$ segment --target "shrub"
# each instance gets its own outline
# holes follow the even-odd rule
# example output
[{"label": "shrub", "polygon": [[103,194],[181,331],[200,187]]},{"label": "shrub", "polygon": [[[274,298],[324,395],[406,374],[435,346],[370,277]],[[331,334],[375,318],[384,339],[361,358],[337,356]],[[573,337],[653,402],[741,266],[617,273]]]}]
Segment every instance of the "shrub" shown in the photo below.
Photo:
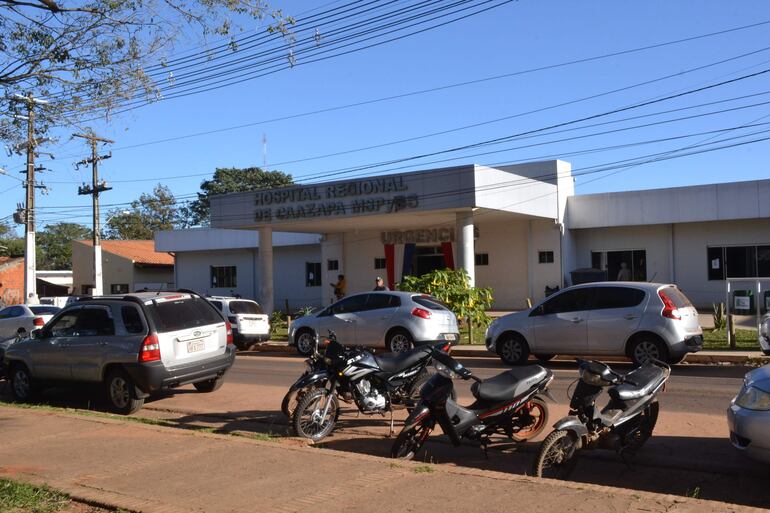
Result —
[{"label": "shrub", "polygon": [[459,320],[468,321],[473,325],[487,326],[491,319],[485,312],[490,308],[493,300],[493,292],[491,288],[471,287],[469,283],[469,277],[465,269],[443,269],[430,272],[422,276],[408,276],[398,285],[398,289],[404,291],[419,292],[431,295],[447,305],[449,309],[453,311]]}]

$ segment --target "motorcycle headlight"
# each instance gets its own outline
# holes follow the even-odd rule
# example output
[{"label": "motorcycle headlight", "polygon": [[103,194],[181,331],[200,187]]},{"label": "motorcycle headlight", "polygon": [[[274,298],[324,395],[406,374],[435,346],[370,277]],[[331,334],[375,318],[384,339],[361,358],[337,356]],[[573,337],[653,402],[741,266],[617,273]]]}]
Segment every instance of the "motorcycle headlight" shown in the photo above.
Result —
[{"label": "motorcycle headlight", "polygon": [[743,408],[751,410],[764,411],[770,410],[770,394],[755,387],[751,386],[744,386],[738,395],[735,400],[735,404]]},{"label": "motorcycle headlight", "polygon": [[434,362],[434,367],[439,374],[449,379],[453,379],[459,376],[454,372],[446,366],[438,362]]}]

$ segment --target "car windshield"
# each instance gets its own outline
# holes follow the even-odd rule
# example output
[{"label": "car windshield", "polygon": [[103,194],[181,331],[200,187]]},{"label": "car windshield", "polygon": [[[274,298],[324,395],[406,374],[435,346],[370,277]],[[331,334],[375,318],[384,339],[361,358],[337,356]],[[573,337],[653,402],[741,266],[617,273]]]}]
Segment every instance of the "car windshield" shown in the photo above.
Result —
[{"label": "car windshield", "polygon": [[37,315],[53,315],[60,311],[60,308],[53,306],[29,306],[30,310]]},{"label": "car windshield", "polygon": [[199,298],[191,298],[155,303],[147,308],[155,326],[161,332],[170,332],[193,328],[201,326],[222,323],[223,320],[216,310],[204,300]]},{"label": "car windshield", "polygon": [[426,296],[423,295],[419,296],[413,296],[412,300],[416,303],[431,310],[449,310],[446,306],[437,299],[431,296]]},{"label": "car windshield", "polygon": [[263,313],[260,307],[257,303],[250,301],[231,301],[229,304],[230,311],[234,314],[261,314]]}]

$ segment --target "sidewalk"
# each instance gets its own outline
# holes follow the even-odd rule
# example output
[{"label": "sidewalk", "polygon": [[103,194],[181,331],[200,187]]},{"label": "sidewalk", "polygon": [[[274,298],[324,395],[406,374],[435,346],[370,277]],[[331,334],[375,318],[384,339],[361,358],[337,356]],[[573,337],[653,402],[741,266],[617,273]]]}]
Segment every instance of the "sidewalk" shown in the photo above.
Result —
[{"label": "sidewalk", "polygon": [[[760,351],[747,351],[743,350],[733,351],[706,351],[688,354],[683,363],[699,365],[704,364],[717,364],[721,363],[736,364],[745,364],[751,361],[770,363],[770,357],[766,356]],[[239,352],[239,356],[245,356],[263,353],[279,353],[293,355],[297,355],[297,350],[286,342],[269,341],[265,343],[253,345],[250,350]],[[452,355],[460,357],[477,357],[500,358],[489,351],[482,343],[478,345],[460,345],[452,347]],[[599,359],[608,362],[628,362],[628,358],[608,356],[604,356]],[[557,355],[553,361],[575,361],[575,356],[567,356]]]},{"label": "sidewalk", "polygon": [[540,512],[593,512],[600,511],[697,513],[744,512],[761,510],[707,501],[579,483],[546,481],[509,474],[442,465],[395,461],[371,456],[293,445],[289,442],[266,441],[153,426],[113,419],[0,406],[0,421],[4,441],[0,446],[0,477],[50,485],[79,499],[130,510],[152,513],[203,512],[284,512],[307,511],[327,512],[417,511],[429,513],[485,511],[506,513],[529,505]]}]

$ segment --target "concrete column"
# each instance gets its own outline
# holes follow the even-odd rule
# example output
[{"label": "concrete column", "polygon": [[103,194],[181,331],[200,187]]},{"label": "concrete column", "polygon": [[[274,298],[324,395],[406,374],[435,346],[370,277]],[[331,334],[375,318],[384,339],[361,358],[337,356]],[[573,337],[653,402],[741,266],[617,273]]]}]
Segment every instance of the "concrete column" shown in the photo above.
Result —
[{"label": "concrete column", "polygon": [[93,296],[100,296],[104,294],[103,285],[102,256],[102,249],[101,244],[96,244],[93,248],[94,266],[93,264],[94,274],[94,279]]},{"label": "concrete column", "polygon": [[459,263],[458,267],[466,270],[469,276],[470,286],[475,286],[475,262],[473,211],[456,212],[456,231],[458,239]]},{"label": "concrete column", "polygon": [[260,284],[260,303],[263,311],[269,315],[274,311],[273,260],[272,227],[259,227],[259,251],[258,256],[259,262]]}]

